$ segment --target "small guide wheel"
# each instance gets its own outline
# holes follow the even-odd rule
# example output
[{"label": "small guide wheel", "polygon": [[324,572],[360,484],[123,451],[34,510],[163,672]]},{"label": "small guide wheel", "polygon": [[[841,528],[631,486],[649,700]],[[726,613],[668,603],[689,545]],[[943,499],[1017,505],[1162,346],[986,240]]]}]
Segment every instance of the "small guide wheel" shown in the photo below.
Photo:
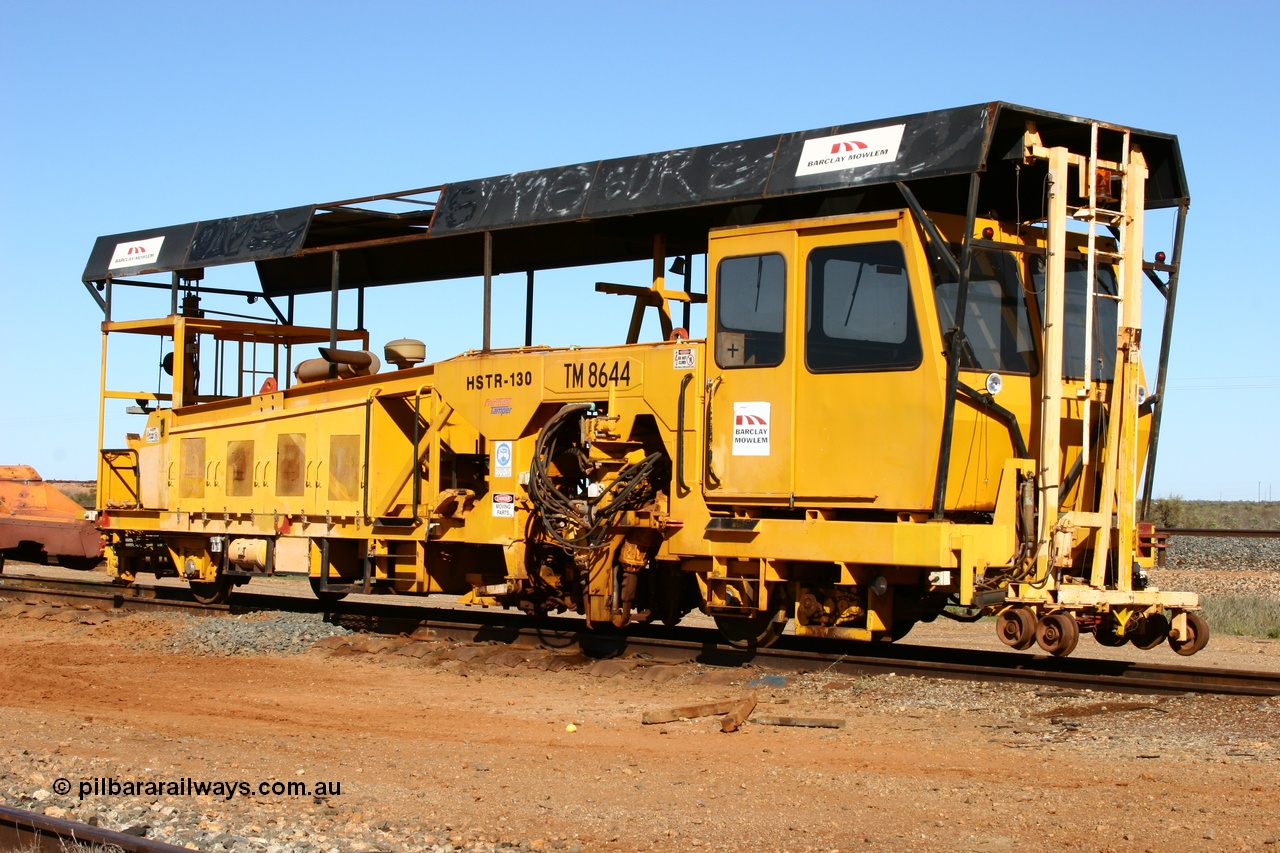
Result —
[{"label": "small guide wheel", "polygon": [[1133,646],[1143,650],[1150,650],[1161,644],[1167,638],[1171,628],[1169,621],[1163,614],[1156,613],[1148,616],[1138,626],[1132,637]]},{"label": "small guide wheel", "polygon": [[1102,616],[1094,632],[1094,638],[1099,644],[1109,647],[1121,647],[1130,641],[1130,633],[1119,634],[1119,621],[1112,615],[1108,614]]},{"label": "small guide wheel", "polygon": [[1192,655],[1204,648],[1209,641],[1210,633],[1208,623],[1196,612],[1187,612],[1187,637],[1183,639],[1169,639],[1169,646],[1178,654],[1184,656]]},{"label": "small guide wheel", "polygon": [[1069,655],[1074,649],[1079,639],[1079,629],[1074,617],[1068,613],[1059,611],[1050,614],[1041,619],[1035,633],[1036,641],[1043,650],[1054,656],[1063,657]]},{"label": "small guide wheel", "polygon": [[1023,650],[1027,649],[1036,642],[1037,619],[1034,612],[1026,608],[1012,607],[1001,612],[997,617],[996,632],[1003,643],[1017,650]]}]

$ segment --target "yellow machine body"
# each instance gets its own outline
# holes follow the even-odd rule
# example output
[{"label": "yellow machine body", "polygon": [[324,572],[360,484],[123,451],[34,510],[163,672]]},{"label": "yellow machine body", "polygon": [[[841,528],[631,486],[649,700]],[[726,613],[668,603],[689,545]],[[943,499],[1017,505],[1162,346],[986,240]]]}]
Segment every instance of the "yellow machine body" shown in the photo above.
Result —
[{"label": "yellow machine body", "polygon": [[[262,573],[305,570],[321,597],[353,592],[452,593],[464,604],[582,612],[591,625],[678,619],[695,606],[716,617],[731,639],[765,644],[791,619],[797,634],[860,640],[893,639],[944,612],[1025,614],[1015,629],[1064,613],[1079,628],[1125,634],[1160,616],[1173,639],[1188,642],[1196,595],[1141,588],[1139,570],[1154,563],[1150,532],[1136,522],[1134,503],[1151,421],[1138,354],[1140,303],[1143,156],[1135,149],[1121,169],[1132,190],[1107,215],[1125,226],[1106,238],[1068,227],[1066,201],[1035,224],[965,216],[900,207],[713,228],[706,231],[707,329],[697,337],[589,348],[526,347],[469,352],[443,361],[347,378],[313,365],[298,385],[212,399],[195,394],[201,339],[287,347],[339,338],[367,348],[367,333],[172,315],[165,320],[103,324],[104,338],[124,332],[172,339],[175,391],[123,447],[102,450],[98,493],[111,570],[125,582],[141,571],[179,574],[208,596]],[[948,383],[958,284],[938,258],[943,245],[972,253],[955,401],[949,418]],[[653,305],[669,330],[668,303],[697,297],[664,288],[662,240],[655,239],[652,287],[599,287],[636,298],[636,317]],[[1092,161],[1063,148],[1043,149],[1029,127],[1024,157],[1046,163],[1060,188]],[[1082,281],[1112,288],[1088,322],[1103,345],[1081,352]]]}]

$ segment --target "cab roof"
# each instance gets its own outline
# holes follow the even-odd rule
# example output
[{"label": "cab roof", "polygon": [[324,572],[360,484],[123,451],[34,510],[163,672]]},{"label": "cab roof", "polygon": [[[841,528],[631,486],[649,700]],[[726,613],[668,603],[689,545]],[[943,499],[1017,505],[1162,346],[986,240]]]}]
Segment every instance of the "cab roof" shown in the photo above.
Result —
[{"label": "cab roof", "polygon": [[[505,273],[652,258],[655,234],[664,237],[667,256],[703,253],[710,228],[903,207],[895,182],[906,181],[927,211],[964,213],[971,173],[982,173],[978,211],[1003,220],[1042,218],[1043,163],[1022,165],[1022,139],[1031,121],[1046,145],[1088,155],[1092,120],[997,102],[656,153],[450,183],[367,197],[103,236],[97,239],[83,274],[84,282],[247,262],[256,263],[263,294],[281,296],[330,290],[333,251],[340,252],[340,287],[345,289],[482,275],[484,232],[492,233],[492,272]],[[1119,161],[1123,129],[1147,159],[1146,207],[1161,209],[1190,201],[1176,136],[1100,122],[1098,157]]]}]

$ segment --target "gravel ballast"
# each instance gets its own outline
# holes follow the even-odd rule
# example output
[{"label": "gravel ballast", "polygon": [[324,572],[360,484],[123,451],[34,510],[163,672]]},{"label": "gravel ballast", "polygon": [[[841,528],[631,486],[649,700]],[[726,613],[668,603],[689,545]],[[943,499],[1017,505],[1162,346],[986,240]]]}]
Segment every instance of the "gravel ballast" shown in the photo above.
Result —
[{"label": "gravel ballast", "polygon": [[1263,571],[1280,572],[1280,538],[1264,538],[1189,536],[1172,535],[1169,539],[1165,565],[1167,569],[1203,571],[1215,570],[1224,571]]}]

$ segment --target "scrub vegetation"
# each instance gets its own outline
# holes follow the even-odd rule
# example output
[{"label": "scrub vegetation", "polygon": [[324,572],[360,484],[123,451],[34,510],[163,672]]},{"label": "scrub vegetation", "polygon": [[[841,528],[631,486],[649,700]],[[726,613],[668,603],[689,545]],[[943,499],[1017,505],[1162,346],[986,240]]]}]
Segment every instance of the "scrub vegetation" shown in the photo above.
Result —
[{"label": "scrub vegetation", "polygon": [[1280,601],[1257,596],[1207,595],[1202,599],[1203,609],[1202,614],[1215,633],[1263,637],[1280,640]]},{"label": "scrub vegetation", "polygon": [[50,481],[46,482],[86,509],[91,509],[95,507],[97,487],[96,483],[92,481]]},{"label": "scrub vegetation", "polygon": [[1160,528],[1253,529],[1280,529],[1280,501],[1223,501],[1187,500],[1176,494],[1152,500],[1150,517]]}]

